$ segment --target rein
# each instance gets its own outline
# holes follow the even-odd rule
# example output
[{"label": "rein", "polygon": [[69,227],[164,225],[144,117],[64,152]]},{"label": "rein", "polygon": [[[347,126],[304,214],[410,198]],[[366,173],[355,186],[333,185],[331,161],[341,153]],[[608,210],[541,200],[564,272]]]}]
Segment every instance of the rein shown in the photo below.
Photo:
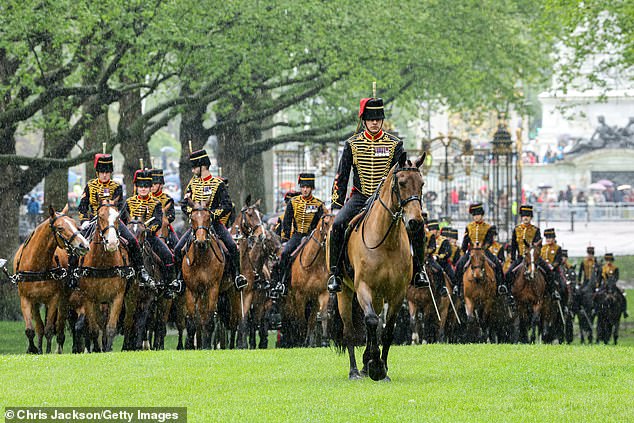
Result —
[{"label": "rein", "polygon": [[[193,221],[191,226],[192,234],[192,241],[190,242],[190,246],[195,240],[195,236],[196,232],[200,230],[204,230],[206,234],[206,237],[204,242],[208,244],[213,252],[218,261],[223,262],[222,249],[220,252],[220,256],[216,251],[211,242],[215,234],[212,227],[211,218],[208,226],[201,225],[194,228]],[[191,210],[192,214],[195,211],[207,211],[211,217],[211,212],[208,208],[200,207],[196,207]],[[217,243],[219,249],[221,248],[219,243]]]},{"label": "rein", "polygon": [[320,229],[319,233],[322,240],[320,242],[315,236],[316,228],[311,231],[308,242],[313,241],[319,246],[316,253],[313,257],[311,261],[307,266],[303,263],[302,259],[304,249],[299,256],[299,261],[301,266],[306,269],[310,268],[318,258],[320,254],[322,249],[325,249],[326,241],[327,237],[323,230],[324,226],[323,221],[325,217],[331,217],[335,215],[331,214],[328,214],[326,215],[322,215],[321,220],[322,220]]},{"label": "rein", "polygon": [[[368,212],[364,218],[361,231],[362,239],[364,245],[367,249],[372,250],[381,246],[385,241],[390,233],[396,222],[402,220],[404,206],[412,201],[417,201],[422,204],[421,196],[417,195],[413,195],[403,200],[401,199],[400,190],[396,183],[396,174],[403,171],[415,171],[420,173],[419,169],[415,167],[404,167],[402,168],[398,168],[393,171],[391,187],[391,193],[395,195],[397,200],[398,207],[395,213],[383,201],[379,195],[376,196],[382,206],[391,216],[391,222],[385,234],[379,243],[373,247],[368,246],[365,240],[365,225],[367,218],[370,213]],[[377,192],[380,192],[385,181],[384,177],[377,188]],[[375,204],[374,201],[370,207],[371,207]]]}]

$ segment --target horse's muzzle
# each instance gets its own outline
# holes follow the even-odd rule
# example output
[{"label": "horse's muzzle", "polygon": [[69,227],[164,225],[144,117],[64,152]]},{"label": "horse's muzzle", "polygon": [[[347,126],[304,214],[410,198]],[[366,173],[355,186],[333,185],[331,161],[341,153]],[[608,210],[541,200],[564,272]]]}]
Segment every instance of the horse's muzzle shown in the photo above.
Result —
[{"label": "horse's muzzle", "polygon": [[200,249],[201,251],[205,251],[207,248],[209,244],[210,243],[206,240],[194,240],[194,242],[193,242],[196,248]]},{"label": "horse's muzzle", "polygon": [[407,231],[411,233],[415,233],[421,230],[423,226],[423,222],[421,220],[411,219],[407,222]]},{"label": "horse's muzzle", "polygon": [[74,248],[76,254],[81,257],[85,256],[89,251],[89,247],[87,247],[80,243],[76,246]]}]

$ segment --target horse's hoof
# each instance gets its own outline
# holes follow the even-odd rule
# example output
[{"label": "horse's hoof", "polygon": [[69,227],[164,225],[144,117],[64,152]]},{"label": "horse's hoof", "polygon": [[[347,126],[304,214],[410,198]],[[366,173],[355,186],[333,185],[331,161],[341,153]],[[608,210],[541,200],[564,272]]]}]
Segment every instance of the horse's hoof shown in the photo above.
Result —
[{"label": "horse's hoof", "polygon": [[391,382],[391,378],[388,376],[384,376],[386,377],[379,382]]},{"label": "horse's hoof", "polygon": [[371,379],[375,381],[379,381],[384,379],[387,375],[387,371],[384,364],[382,360],[378,359],[379,360],[369,360],[368,365],[368,372]]},{"label": "horse's hoof", "polygon": [[360,374],[363,378],[368,377],[368,374],[367,367],[364,365],[360,372]]},{"label": "horse's hoof", "polygon": [[360,380],[364,378],[361,376],[357,370],[356,370],[349,372],[349,380]]}]

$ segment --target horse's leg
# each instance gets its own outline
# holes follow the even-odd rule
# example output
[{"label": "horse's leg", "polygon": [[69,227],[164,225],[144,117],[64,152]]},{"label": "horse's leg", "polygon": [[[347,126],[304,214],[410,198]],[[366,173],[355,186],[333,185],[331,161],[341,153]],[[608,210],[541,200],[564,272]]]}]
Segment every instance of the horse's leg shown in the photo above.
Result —
[{"label": "horse's leg", "polygon": [[383,348],[381,352],[381,360],[383,361],[385,368],[385,377],[382,379],[385,381],[390,381],[389,375],[387,377],[388,367],[388,358],[389,350],[393,341],[394,331],[395,326],[397,317],[400,309],[400,301],[397,306],[390,304],[388,308],[386,321],[386,325],[382,334],[382,344]]},{"label": "horse's leg", "polygon": [[202,338],[201,349],[211,349],[211,332],[214,328],[210,328],[211,321],[213,320],[212,317],[213,312],[210,307],[210,304],[212,296],[210,292],[206,296],[199,300],[198,304],[198,308],[200,316],[200,324],[201,334]]},{"label": "horse's leg", "polygon": [[44,335],[46,339],[46,353],[49,354],[51,353],[52,343],[52,339],[55,334],[56,321],[58,317],[59,295],[58,293],[51,298],[46,307],[47,311],[46,316],[46,323],[44,329]]},{"label": "horse's leg", "polygon": [[[124,286],[120,291],[115,297],[112,302],[110,309],[109,317],[106,326],[106,344],[104,347],[104,351],[108,352],[112,351],[113,342],[116,332],[118,319],[123,305],[124,296],[125,292]],[[124,284],[126,282],[121,282]]]},{"label": "horse's leg", "polygon": [[185,345],[185,349],[194,349],[194,341],[196,334],[196,301],[191,290],[187,287],[185,294],[185,304],[186,308],[185,321],[187,333],[186,338]]},{"label": "horse's leg", "polygon": [[321,324],[321,347],[325,347],[329,346],[328,322],[330,318],[327,310],[328,306],[329,296],[328,292],[322,292],[318,297],[319,306],[319,310],[316,317],[316,321]]},{"label": "horse's leg", "polygon": [[380,320],[373,307],[372,301],[373,301],[371,290],[365,282],[361,281],[358,285],[357,292],[357,296],[360,306],[364,313],[364,320],[366,327],[366,349],[363,355],[364,368],[367,367],[370,378],[376,381],[384,379],[386,375],[385,363],[381,359],[377,332]]},{"label": "horse's leg", "polygon": [[[42,305],[37,303],[33,309],[33,318],[35,325],[35,332],[37,336],[37,346],[38,354],[42,354],[43,349],[42,348],[43,339],[44,335],[44,325],[43,321],[41,317],[41,311]],[[46,307],[44,307],[45,313],[45,320],[47,312]]]},{"label": "horse's leg", "polygon": [[37,348],[34,343],[35,331],[33,327],[33,307],[31,301],[25,297],[21,295],[20,300],[21,309],[25,324],[25,334],[27,338],[28,342],[27,353],[32,354],[37,354],[38,352]]},{"label": "horse's leg", "polygon": [[357,367],[354,346],[354,328],[352,318],[352,297],[355,293],[345,286],[344,286],[343,291],[337,295],[338,302],[338,306],[343,323],[343,341],[342,345],[347,349],[349,357],[349,380],[361,379],[362,377]]},{"label": "horse's leg", "polygon": [[133,283],[126,293],[124,298],[125,304],[125,309],[123,339],[122,351],[130,351],[134,349],[135,341],[135,333],[134,329],[137,300],[139,289],[138,284]]},{"label": "horse's leg", "polygon": [[68,297],[62,288],[60,296],[60,300],[58,305],[57,318],[55,324],[55,328],[57,344],[57,348],[56,352],[59,354],[62,354],[65,341],[65,326],[67,317],[68,309]]}]

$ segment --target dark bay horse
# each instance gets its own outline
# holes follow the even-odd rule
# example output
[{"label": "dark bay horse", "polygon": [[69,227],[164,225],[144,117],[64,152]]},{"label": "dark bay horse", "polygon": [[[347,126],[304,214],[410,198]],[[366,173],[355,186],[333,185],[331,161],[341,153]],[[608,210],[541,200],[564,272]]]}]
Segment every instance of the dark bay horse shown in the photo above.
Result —
[{"label": "dark bay horse", "polygon": [[[518,316],[518,332],[519,342],[524,343],[534,343],[537,337],[537,330],[540,324],[542,309],[544,302],[545,289],[546,285],[545,278],[542,272],[537,266],[537,261],[540,256],[534,245],[529,245],[525,240],[525,247],[523,260],[515,274],[515,278],[512,289],[512,294],[516,300]],[[529,337],[529,328],[530,330],[530,340]]]},{"label": "dark bay horse", "polygon": [[[420,289],[410,285],[407,290],[407,298],[410,321],[410,325],[412,333],[412,342],[416,343],[425,341],[427,343],[443,342],[445,339],[445,329],[449,315],[454,313],[453,312],[448,295],[452,295],[453,288],[447,275],[443,272],[442,276],[448,293],[447,296],[442,296],[433,277],[429,287]],[[422,314],[422,321],[418,321],[418,314]],[[429,265],[427,269],[432,268]]]},{"label": "dark bay horse", "polygon": [[482,247],[477,243],[470,248],[470,257],[467,263],[463,278],[465,308],[467,319],[467,339],[472,342],[478,341],[485,342],[493,329],[493,322],[494,308],[496,305],[496,291],[495,272],[493,266],[488,260]]},{"label": "dark bay horse", "polygon": [[185,345],[186,349],[194,349],[194,338],[199,349],[212,349],[212,335],[214,327],[214,314],[216,310],[221,283],[227,259],[223,250],[223,245],[214,232],[211,222],[212,215],[206,203],[194,203],[190,201],[191,213],[190,218],[192,235],[193,239],[184,256],[182,266],[182,273],[186,288],[185,292],[186,320],[187,335]]},{"label": "dark bay horse", "polygon": [[[53,334],[57,335],[57,352],[62,353],[65,336],[64,329],[66,318],[66,298],[68,294],[64,285],[66,274],[64,267],[67,258],[60,259],[59,249],[69,251],[80,256],[85,255],[89,249],[88,241],[81,235],[73,219],[67,215],[68,205],[59,213],[49,206],[49,218],[39,224],[25,242],[17,250],[13,261],[15,278],[17,282],[20,304],[26,328],[25,332],[29,344],[26,353],[41,353],[43,335],[47,341],[46,352],[50,354]],[[40,313],[40,305],[44,305],[46,310],[46,323],[44,327]],[[38,347],[34,343],[34,337],[37,331]]]},{"label": "dark bay horse", "polygon": [[[87,335],[92,343],[95,351],[111,351],[120,314],[122,310],[128,280],[134,278],[134,271],[129,262],[128,253],[122,245],[118,234],[119,212],[114,200],[104,200],[98,208],[96,226],[89,253],[84,256],[78,269],[80,275],[79,290],[80,305],[77,309],[77,321],[75,325],[74,335],[76,344],[73,348],[75,352],[84,352],[83,342],[86,337],[86,332],[85,322],[88,322]],[[104,333],[103,341],[99,347],[98,337],[100,328]]]},{"label": "dark bay horse", "polygon": [[620,319],[622,314],[623,300],[621,296],[617,294],[616,290],[620,289],[616,286],[616,281],[612,278],[606,282],[606,287],[595,294],[595,307],[597,311],[596,343],[602,342],[607,345],[612,337],[615,345],[617,344],[619,335]]},{"label": "dark bay horse", "polygon": [[327,282],[329,271],[326,260],[326,240],[334,219],[334,214],[324,214],[315,228],[310,234],[291,265],[291,287],[283,305],[285,327],[283,328],[285,341],[295,345],[310,346],[309,337],[314,337],[317,323],[321,325],[320,338],[319,342],[323,347],[328,345],[328,309],[329,294],[327,290]]},{"label": "dark bay horse", "polygon": [[[338,308],[343,324],[343,332],[337,331],[333,334],[336,345],[347,349],[350,361],[349,379],[358,379],[367,374],[374,380],[388,380],[388,354],[392,341],[396,318],[401,307],[413,274],[412,255],[408,232],[417,233],[423,225],[421,200],[423,180],[419,167],[423,164],[425,154],[413,163],[403,154],[389,172],[378,188],[377,196],[357,228],[351,233],[346,250],[352,273],[345,272],[343,291],[338,294]],[[363,329],[352,322],[358,321],[353,316],[353,309],[357,318],[361,316],[365,327],[365,350],[363,356],[363,367],[360,373],[357,367],[354,348],[356,339],[363,334]],[[381,352],[377,331],[380,320],[375,310],[382,310],[387,303],[386,324],[381,334],[383,347]],[[355,293],[359,308],[353,305]]]}]

